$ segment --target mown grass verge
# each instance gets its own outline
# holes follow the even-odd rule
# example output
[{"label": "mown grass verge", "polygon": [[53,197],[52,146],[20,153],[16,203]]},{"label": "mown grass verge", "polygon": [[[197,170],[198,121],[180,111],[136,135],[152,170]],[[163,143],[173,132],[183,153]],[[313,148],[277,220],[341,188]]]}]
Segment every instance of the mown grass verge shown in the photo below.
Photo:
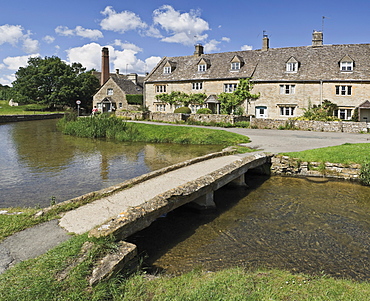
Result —
[{"label": "mown grass verge", "polygon": [[[299,274],[292,274],[286,271],[272,270],[247,271],[241,268],[235,268],[214,272],[204,271],[199,268],[178,277],[154,275],[149,275],[144,272],[139,272],[130,276],[120,274],[94,287],[89,287],[88,278],[94,265],[107,250],[114,252],[114,243],[108,239],[92,240],[94,244],[83,261],[76,264],[76,260],[84,243],[89,240],[86,235],[73,237],[47,253],[35,259],[25,261],[0,275],[0,300],[14,301],[27,300],[124,300],[128,301],[153,300],[168,300],[175,301],[192,300],[196,301],[229,300],[360,300],[367,300],[370,290],[370,283],[335,279],[324,276],[310,276]],[[65,272],[72,264],[72,267],[66,275]]]},{"label": "mown grass verge", "polygon": [[6,101],[0,100],[0,115],[32,115],[36,113],[39,114],[47,114],[51,112],[47,110],[47,106],[44,105],[32,104],[17,106],[9,106],[8,101]]},{"label": "mown grass verge", "polygon": [[250,142],[248,138],[242,135],[228,132],[223,130],[219,130],[199,128],[194,127],[159,125],[135,123],[130,123],[116,117],[109,117],[105,115],[100,115],[95,117],[79,118],[75,120],[69,117],[65,117],[59,121],[58,126],[64,134],[92,138],[107,138],[114,139],[118,141],[131,142],[164,143],[189,144],[217,145],[230,146]]},{"label": "mown grass verge", "polygon": [[370,160],[370,143],[363,143],[353,144],[347,143],[342,145],[309,150],[298,152],[292,152],[282,153],[280,154],[295,158],[302,160],[300,161],[313,162],[326,162],[348,164],[354,163],[357,164],[364,164]]}]

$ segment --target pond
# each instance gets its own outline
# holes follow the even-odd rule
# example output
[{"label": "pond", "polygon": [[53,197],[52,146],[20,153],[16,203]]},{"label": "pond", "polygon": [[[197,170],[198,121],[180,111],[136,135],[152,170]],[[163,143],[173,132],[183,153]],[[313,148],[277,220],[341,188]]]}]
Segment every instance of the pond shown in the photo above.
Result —
[{"label": "pond", "polygon": [[329,275],[340,278],[344,277],[359,280],[370,280],[370,188],[347,182],[320,179],[277,177],[248,176],[246,182],[250,185],[248,189],[223,188],[217,192],[215,196],[217,207],[216,211],[199,212],[187,207],[180,208],[157,220],[148,228],[131,237],[128,240],[136,244],[147,268],[171,274],[181,274],[195,268],[200,268],[210,271],[231,267],[240,266],[249,270],[275,268],[315,275]]},{"label": "pond", "polygon": [[56,120],[43,120],[4,124],[0,125],[0,208],[22,206],[31,207],[35,206],[48,207],[53,199],[58,203],[87,193],[105,188],[160,168],[213,152],[221,150],[222,146],[181,145],[132,143],[120,143],[112,141],[72,137],[64,135],[56,130]]}]

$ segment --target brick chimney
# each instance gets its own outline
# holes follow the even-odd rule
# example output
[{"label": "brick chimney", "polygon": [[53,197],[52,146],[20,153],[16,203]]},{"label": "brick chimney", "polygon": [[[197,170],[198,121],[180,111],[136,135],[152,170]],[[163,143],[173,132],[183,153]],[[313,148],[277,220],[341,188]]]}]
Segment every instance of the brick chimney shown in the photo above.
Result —
[{"label": "brick chimney", "polygon": [[109,79],[110,72],[109,67],[109,51],[107,47],[103,47],[105,48],[102,48],[102,55],[101,74],[101,82],[100,80],[101,86]]},{"label": "brick chimney", "polygon": [[312,46],[314,47],[323,46],[323,32],[319,31],[317,31],[315,30],[312,35]]},{"label": "brick chimney", "polygon": [[269,48],[269,39],[268,37],[264,32],[263,36],[262,45],[262,49],[260,50],[264,51],[267,51]]},{"label": "brick chimney", "polygon": [[204,54],[204,47],[200,44],[196,44],[195,47],[194,56],[202,56],[200,55]]}]

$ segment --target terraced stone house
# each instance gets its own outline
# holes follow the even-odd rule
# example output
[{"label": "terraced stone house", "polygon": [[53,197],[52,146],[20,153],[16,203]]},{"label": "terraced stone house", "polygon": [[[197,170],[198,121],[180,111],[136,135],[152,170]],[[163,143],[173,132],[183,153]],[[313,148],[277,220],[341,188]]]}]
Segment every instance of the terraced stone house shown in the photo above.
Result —
[{"label": "terraced stone house", "polygon": [[219,113],[219,102],[216,96],[223,92],[233,92],[236,88],[240,78],[250,78],[254,84],[253,93],[260,93],[260,97],[256,100],[246,100],[243,105],[246,115],[253,115],[257,118],[264,118],[285,119],[302,115],[305,109],[313,105],[319,105],[326,99],[338,105],[335,115],[343,120],[350,120],[357,107],[359,114],[359,121],[370,121],[370,44],[324,45],[322,32],[314,31],[312,35],[312,45],[299,47],[269,48],[269,38],[264,35],[261,49],[255,50],[205,54],[202,45],[196,45],[194,55],[175,57],[164,57],[146,78],[145,85],[145,102],[151,111],[173,112],[175,107],[157,100],[155,95],[177,91],[182,91],[186,93],[204,93],[208,96],[204,105],[190,105],[193,113],[200,107],[208,107],[215,113]]}]

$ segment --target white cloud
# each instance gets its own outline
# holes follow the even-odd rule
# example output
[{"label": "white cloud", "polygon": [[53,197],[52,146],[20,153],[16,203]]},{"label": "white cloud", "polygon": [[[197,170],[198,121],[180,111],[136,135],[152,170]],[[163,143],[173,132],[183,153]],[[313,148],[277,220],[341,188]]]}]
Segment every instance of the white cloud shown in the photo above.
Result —
[{"label": "white cloud", "polygon": [[6,85],[11,86],[12,82],[14,82],[16,78],[15,79],[15,74],[10,74],[12,75],[6,75],[2,77],[0,77],[0,82],[2,85]]},{"label": "white cloud", "polygon": [[241,50],[244,50],[242,51],[247,50],[251,50],[254,48],[251,46],[247,45],[243,45],[242,47],[241,45]]},{"label": "white cloud", "polygon": [[81,63],[81,64],[89,70],[90,69],[94,68],[98,70],[100,70],[101,57],[101,52],[102,46],[97,43],[91,43],[78,47],[72,48],[66,51],[68,60],[70,63],[77,62]]},{"label": "white cloud", "polygon": [[119,46],[122,49],[129,49],[138,52],[142,52],[143,50],[143,49],[134,44],[127,42],[124,43],[120,40],[116,39],[114,43],[115,46]]},{"label": "white cloud", "polygon": [[160,30],[156,28],[153,25],[149,27],[150,28],[146,30],[145,34],[150,37],[157,38],[163,38],[163,36],[160,32]]},{"label": "white cloud", "polygon": [[16,45],[19,41],[19,40],[23,38],[24,35],[22,26],[18,25],[12,25],[7,24],[0,26],[0,45],[5,43],[9,43],[13,45]]},{"label": "white cloud", "polygon": [[54,42],[55,40],[55,38],[53,36],[47,35],[42,39],[48,44],[50,44]]},{"label": "white cloud", "polygon": [[39,44],[38,40],[34,40],[28,37],[24,39],[23,44],[23,50],[27,53],[37,53],[39,50]]},{"label": "white cloud", "polygon": [[62,36],[79,36],[85,38],[87,38],[94,41],[100,39],[98,38],[103,38],[103,35],[101,31],[97,30],[90,29],[86,29],[81,26],[76,26],[76,28],[75,29],[71,29],[65,26],[58,26],[55,30],[56,33]]},{"label": "white cloud", "polygon": [[200,10],[192,10],[188,13],[180,13],[179,11],[175,11],[173,7],[169,5],[164,5],[158,9],[153,12],[153,20],[155,25],[158,25],[172,36],[162,38],[162,41],[167,42],[184,44],[185,45],[193,45],[195,42],[204,40],[209,36],[203,32],[210,29],[208,23],[200,17]]},{"label": "white cloud", "polygon": [[220,49],[216,46],[222,42],[219,42],[219,41],[212,39],[214,40],[211,40],[204,45],[204,48],[205,52],[209,53],[210,52],[219,51]]},{"label": "white cloud", "polygon": [[110,6],[108,6],[100,13],[107,17],[102,20],[100,24],[101,28],[105,30],[109,30],[121,33],[131,30],[142,29],[147,27],[146,23],[142,21],[140,17],[134,13],[129,11],[125,11],[118,13]]},{"label": "white cloud", "polygon": [[31,54],[33,55],[20,56],[12,57],[8,57],[3,60],[3,62],[7,69],[16,71],[21,67],[26,67],[27,65],[28,59],[32,57],[36,57],[41,56],[38,54]]},{"label": "white cloud", "polygon": [[222,41],[229,42],[230,42],[231,39],[227,37],[222,37]]}]

